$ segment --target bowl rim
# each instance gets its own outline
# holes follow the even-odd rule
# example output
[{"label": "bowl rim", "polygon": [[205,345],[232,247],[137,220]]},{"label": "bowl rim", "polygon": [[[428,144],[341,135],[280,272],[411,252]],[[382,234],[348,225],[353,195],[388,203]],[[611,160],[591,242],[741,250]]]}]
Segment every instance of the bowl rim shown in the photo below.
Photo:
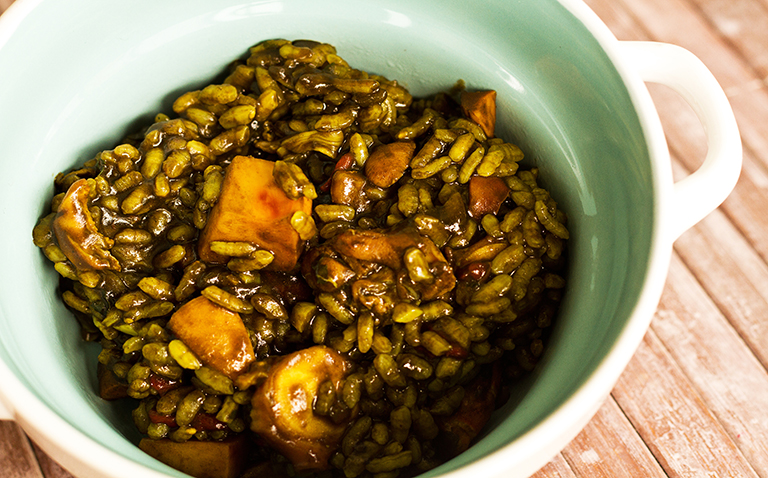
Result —
[{"label": "bowl rim", "polygon": [[[511,442],[477,460],[440,475],[446,478],[469,478],[478,473],[490,476],[529,476],[547,463],[579,433],[601,406],[639,346],[649,326],[663,290],[671,258],[673,238],[668,231],[670,211],[662,206],[671,200],[673,183],[668,150],[660,119],[646,86],[622,54],[619,41],[591,8],[581,0],[556,0],[587,29],[607,55],[623,82],[636,112],[649,154],[654,192],[653,219],[648,265],[640,294],[633,310],[610,350],[580,387],[556,409],[535,426]],[[90,438],[43,404],[41,400],[28,390],[4,362],[0,359],[0,380],[4,385],[0,392],[0,419],[8,418],[16,420],[30,437],[69,471],[78,476],[95,476],[167,478],[168,474],[149,468],[115,452]],[[16,0],[0,17],[0,50],[5,45],[26,17],[45,0]],[[66,440],[52,440],[53,436],[67,436]],[[435,476],[433,472],[426,472],[423,477]],[[166,467],[173,473],[179,471]]]}]

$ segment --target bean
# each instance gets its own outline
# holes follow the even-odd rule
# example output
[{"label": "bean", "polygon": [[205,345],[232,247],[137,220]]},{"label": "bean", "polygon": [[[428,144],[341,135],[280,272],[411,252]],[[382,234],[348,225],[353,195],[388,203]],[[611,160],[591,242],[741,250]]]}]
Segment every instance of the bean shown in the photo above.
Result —
[{"label": "bean", "polygon": [[398,358],[398,364],[405,375],[417,380],[425,380],[432,376],[433,368],[431,364],[426,360],[414,354],[401,354]]},{"label": "bean", "polygon": [[221,394],[232,395],[234,392],[234,385],[231,379],[230,379],[222,373],[210,368],[204,366],[194,370],[196,378],[205,385],[209,387],[214,391]]},{"label": "bean", "polygon": [[202,363],[198,357],[193,353],[189,347],[180,340],[176,339],[167,344],[170,356],[182,367],[186,369],[195,370],[202,367]]},{"label": "bean", "polygon": [[408,436],[411,427],[412,421],[410,409],[406,406],[400,406],[392,411],[390,415],[391,433],[392,438],[401,444],[404,443]]},{"label": "bean", "polygon": [[227,267],[231,270],[237,272],[245,272],[261,270],[273,262],[274,256],[271,252],[264,250],[256,250],[249,255],[251,256],[239,258],[237,257],[232,259],[227,262]]},{"label": "bean", "polygon": [[292,216],[290,220],[291,225],[298,234],[302,240],[308,240],[316,236],[318,231],[314,222],[311,216],[302,211],[296,211]]},{"label": "bean", "polygon": [[366,353],[372,348],[375,329],[375,320],[373,314],[369,312],[363,312],[359,317],[357,323],[358,330],[357,332],[358,350],[362,353]]},{"label": "bean", "polygon": [[318,295],[318,301],[326,310],[332,316],[341,323],[347,325],[352,324],[357,317],[335,297],[331,294],[327,293],[322,293]]},{"label": "bean", "polygon": [[250,124],[256,116],[256,106],[247,104],[245,105],[237,105],[232,107],[227,110],[219,117],[218,121],[221,126],[226,129],[230,129],[242,125]]},{"label": "bean", "polygon": [[209,85],[199,92],[199,99],[202,103],[209,104],[225,104],[234,102],[238,98],[239,93],[236,87],[232,85],[225,84],[221,85]]},{"label": "bean", "polygon": [[392,471],[409,466],[412,460],[412,452],[409,450],[383,457],[371,459],[364,469],[372,473],[380,473]]},{"label": "bean", "polygon": [[373,424],[371,417],[367,416],[362,416],[353,423],[347,431],[342,440],[341,447],[341,452],[350,457],[354,451],[355,446],[369,433]]},{"label": "bean", "polygon": [[182,398],[178,404],[175,417],[178,425],[182,427],[190,424],[202,406],[205,399],[205,394],[201,389],[197,389],[190,392]]},{"label": "bean", "polygon": [[541,224],[549,231],[560,239],[569,239],[569,233],[565,226],[559,222],[557,220],[550,212],[549,209],[544,202],[539,200],[535,202],[534,208],[536,216]]},{"label": "bean", "polygon": [[441,172],[450,166],[452,161],[449,156],[445,155],[446,156],[440,156],[421,167],[412,169],[411,172],[412,177],[416,179],[425,179],[433,176]]},{"label": "bean", "polygon": [[209,286],[202,290],[201,294],[212,302],[233,312],[240,313],[251,313],[254,311],[254,307],[249,303],[230,293],[216,286]]},{"label": "bean", "polygon": [[504,295],[509,290],[512,285],[512,277],[506,274],[502,274],[496,276],[488,282],[482,285],[472,297],[471,302],[486,302],[497,298]]},{"label": "bean", "polygon": [[497,314],[510,307],[511,303],[510,299],[506,297],[502,297],[491,301],[483,303],[473,303],[466,308],[466,312],[471,315],[476,315],[485,317]]},{"label": "bean", "polygon": [[514,299],[519,301],[525,297],[530,280],[541,270],[541,260],[537,258],[528,258],[520,265],[513,277],[513,283],[511,289]]},{"label": "bean", "polygon": [[350,146],[350,151],[354,158],[356,163],[359,167],[363,167],[369,156],[368,145],[364,138],[364,136],[359,133],[353,133],[349,140]]},{"label": "bean", "polygon": [[314,212],[317,214],[321,221],[328,223],[334,221],[352,221],[355,216],[355,211],[352,207],[344,205],[328,204],[314,206]]},{"label": "bean", "polygon": [[407,383],[405,379],[399,370],[396,362],[392,356],[387,354],[378,354],[374,359],[373,364],[376,370],[381,377],[390,387],[400,388],[405,387]]},{"label": "bean", "polygon": [[407,323],[417,319],[421,317],[424,313],[419,308],[415,306],[405,302],[401,302],[396,305],[393,309],[392,314],[392,318],[395,322],[402,323]]},{"label": "bean", "polygon": [[495,274],[504,275],[509,274],[520,266],[527,257],[524,246],[520,245],[510,245],[496,255],[491,262],[491,272]]},{"label": "bean", "polygon": [[423,282],[428,282],[434,280],[434,276],[431,272],[426,257],[422,251],[414,246],[405,251],[403,258],[408,274],[412,281],[416,283]]},{"label": "bean", "polygon": [[478,145],[478,147],[472,151],[462,164],[458,176],[458,182],[462,184],[466,184],[475,172],[475,170],[481,162],[485,154],[485,149],[482,145]]},{"label": "bean", "polygon": [[318,415],[325,416],[330,415],[332,406],[336,400],[335,388],[333,382],[329,380],[326,380],[319,385],[315,402],[314,401],[313,408]]},{"label": "bean", "polygon": [[288,313],[284,306],[274,297],[271,295],[263,293],[256,293],[251,297],[250,302],[255,310],[265,315],[269,320],[288,320]]},{"label": "bean", "polygon": [[422,333],[422,344],[429,352],[436,356],[441,356],[448,352],[451,348],[451,345],[442,337],[438,334],[432,331],[426,331]]},{"label": "bean", "polygon": [[234,257],[249,257],[259,249],[251,243],[243,242],[211,241],[210,244],[211,251],[225,256]]},{"label": "bean", "polygon": [[314,186],[297,164],[279,160],[274,163],[273,176],[276,182],[286,194],[290,198],[297,199],[303,196],[314,200],[317,196]]}]

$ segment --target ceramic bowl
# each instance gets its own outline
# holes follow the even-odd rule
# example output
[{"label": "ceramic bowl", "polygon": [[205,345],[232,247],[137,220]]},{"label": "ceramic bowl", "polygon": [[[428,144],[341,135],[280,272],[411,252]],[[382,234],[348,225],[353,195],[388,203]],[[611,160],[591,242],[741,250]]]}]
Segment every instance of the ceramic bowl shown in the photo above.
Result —
[{"label": "ceramic bowl", "polygon": [[[448,88],[461,77],[470,88],[495,89],[498,93],[497,135],[520,145],[569,219],[571,260],[565,299],[543,359],[502,410],[497,411],[482,439],[465,453],[423,476],[527,476],[542,466],[577,434],[603,402],[641,341],[659,300],[675,238],[720,204],[732,189],[740,170],[741,152],[737,128],[725,96],[713,77],[691,53],[671,45],[619,42],[584,4],[576,0],[394,1],[234,0],[135,0],[130,2],[19,0],[0,18],[0,158],[5,172],[0,176],[0,265],[0,403],[3,417],[15,419],[42,448],[78,477],[159,477],[184,475],[141,453],[126,407],[102,401],[95,393],[95,347],[81,342],[76,325],[56,294],[57,275],[31,240],[31,230],[49,202],[53,176],[94,156],[159,111],[167,111],[175,96],[215,77],[251,45],[268,38],[313,39],[331,43],[354,66],[400,80],[417,96]],[[701,169],[675,185],[664,135],[644,81],[662,82],[678,91],[695,108],[709,136],[709,153]]]}]

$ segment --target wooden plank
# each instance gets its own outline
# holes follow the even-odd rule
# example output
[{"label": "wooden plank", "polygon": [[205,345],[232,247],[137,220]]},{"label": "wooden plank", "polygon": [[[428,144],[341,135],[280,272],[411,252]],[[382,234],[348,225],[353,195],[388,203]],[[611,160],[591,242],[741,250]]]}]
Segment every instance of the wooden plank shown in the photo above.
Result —
[{"label": "wooden plank", "polygon": [[35,454],[45,478],[76,478],[68,472],[49,456],[33,442],[32,443]]},{"label": "wooden plank", "polygon": [[0,421],[0,475],[4,478],[43,478],[43,476],[30,443],[26,436],[19,426],[15,422],[9,421]]},{"label": "wooden plank", "polygon": [[698,8],[711,23],[720,35],[729,41],[732,46],[738,51],[746,63],[750,64],[756,71],[757,76],[761,78],[768,76],[768,50],[766,46],[768,42],[768,9],[765,3],[758,0],[688,0]]},{"label": "wooden plank", "polygon": [[654,332],[650,330],[612,393],[617,402],[668,475],[673,478],[696,476],[707,476],[748,478],[757,476],[747,461],[674,362]]},{"label": "wooden plank", "polygon": [[768,443],[764,440],[768,433],[768,417],[765,412],[768,408],[768,373],[751,352],[705,292],[695,278],[678,257],[674,256],[670,269],[668,286],[663,295],[659,311],[652,325],[652,329],[664,344],[677,365],[696,389],[702,400],[746,458],[759,476],[768,477]]},{"label": "wooden plank", "polygon": [[2,14],[14,1],[15,0],[0,0],[0,14]]},{"label": "wooden plank", "polygon": [[629,421],[620,409],[612,397],[609,397],[594,417],[580,434],[563,450],[562,454],[576,475],[585,478],[611,478],[623,476],[629,477],[662,478],[667,476]]},{"label": "wooden plank", "polygon": [[536,473],[530,476],[530,478],[576,478],[576,476],[566,461],[560,453],[556,457],[543,467]]},{"label": "wooden plank", "polygon": [[746,240],[720,210],[716,211],[678,240],[675,249],[682,260],[694,275],[709,297],[725,315],[743,340],[757,357],[764,367],[768,367],[768,323],[765,319],[768,315],[768,267]]}]

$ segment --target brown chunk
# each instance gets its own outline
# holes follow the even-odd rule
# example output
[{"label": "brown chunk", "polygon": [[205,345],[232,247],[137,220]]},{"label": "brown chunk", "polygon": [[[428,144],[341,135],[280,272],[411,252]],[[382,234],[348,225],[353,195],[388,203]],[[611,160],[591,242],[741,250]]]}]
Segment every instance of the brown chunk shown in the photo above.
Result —
[{"label": "brown chunk", "polygon": [[99,396],[105,400],[115,400],[127,397],[128,386],[126,382],[121,382],[113,372],[106,366],[98,362],[97,369],[97,375],[99,387]]},{"label": "brown chunk", "polygon": [[95,185],[93,180],[79,179],[71,185],[61,202],[52,226],[59,247],[75,268],[81,271],[87,271],[108,269],[120,271],[121,267],[117,259],[108,251],[113,246],[113,241],[99,232],[89,210],[89,203],[95,192]]},{"label": "brown chunk", "polygon": [[363,189],[366,184],[367,180],[360,172],[343,170],[338,170],[333,175],[330,188],[330,195],[333,203],[352,207],[358,212],[364,211],[370,202],[363,193]]},{"label": "brown chunk", "polygon": [[494,137],[496,117],[496,92],[493,90],[481,91],[472,92],[462,91],[460,98],[461,107],[466,117],[478,124],[489,138]]},{"label": "brown chunk", "polygon": [[356,410],[338,424],[313,412],[313,405],[319,386],[329,379],[335,386],[337,393],[341,392],[344,380],[349,372],[350,366],[340,354],[326,346],[315,346],[292,353],[284,357],[270,369],[267,379],[256,391],[252,399],[251,430],[258,434],[278,451],[290,459],[297,471],[328,469],[328,460],[336,450],[347,426],[356,414]]},{"label": "brown chunk", "polygon": [[398,232],[383,232],[371,230],[348,230],[329,241],[330,245],[341,254],[361,261],[372,262],[384,265],[392,269],[397,270],[403,267],[403,255],[409,247],[418,247],[424,254],[436,279],[431,283],[416,285],[422,295],[422,300],[433,300],[451,291],[455,286],[456,281],[453,271],[440,250],[429,238],[420,235],[413,229],[406,229]]},{"label": "brown chunk", "polygon": [[242,473],[246,461],[247,443],[245,435],[239,435],[220,441],[204,441],[192,440],[180,443],[167,439],[155,440],[144,437],[139,444],[139,448],[156,459],[172,467],[197,478],[236,478]]},{"label": "brown chunk", "polygon": [[168,324],[168,328],[193,351],[205,365],[220,372],[234,380],[255,358],[249,335],[238,313],[233,312],[212,302],[204,297],[200,296],[186,303],[173,314]]},{"label": "brown chunk", "polygon": [[496,214],[509,193],[509,189],[504,180],[497,177],[488,177],[474,176],[470,179],[468,188],[469,202],[469,213],[474,218],[481,218],[486,214]]},{"label": "brown chunk", "polygon": [[402,177],[409,165],[414,153],[416,145],[413,141],[398,142],[380,145],[373,150],[365,163],[365,173],[369,180],[378,187],[385,188],[392,186]]},{"label": "brown chunk", "polygon": [[298,211],[302,211],[309,215],[312,210],[312,201],[308,198],[290,199],[276,183],[273,178],[274,162],[246,156],[237,156],[232,161],[227,170],[218,202],[214,206],[199,240],[198,251],[200,257],[203,261],[211,263],[225,263],[227,258],[211,251],[210,244],[215,241],[248,242],[274,253],[275,259],[267,268],[284,271],[293,269],[302,251],[303,242],[290,223],[291,216]]},{"label": "brown chunk", "polygon": [[490,372],[477,377],[465,387],[465,395],[458,409],[454,414],[439,421],[438,425],[442,433],[439,438],[439,444],[452,456],[461,453],[467,449],[485,426],[495,408],[495,403],[501,388],[501,369],[499,362],[495,362]]}]

